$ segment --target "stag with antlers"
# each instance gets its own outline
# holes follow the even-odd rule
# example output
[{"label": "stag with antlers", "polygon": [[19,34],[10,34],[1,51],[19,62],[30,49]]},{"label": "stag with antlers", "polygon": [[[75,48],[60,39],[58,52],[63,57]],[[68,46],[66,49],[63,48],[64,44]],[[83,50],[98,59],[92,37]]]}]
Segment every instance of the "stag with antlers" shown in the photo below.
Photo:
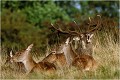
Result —
[{"label": "stag with antlers", "polygon": [[[93,56],[93,49],[92,38],[95,32],[95,31],[99,30],[99,29],[101,25],[101,16],[99,15],[96,16],[100,18],[99,19],[97,22],[97,25],[93,25],[93,23],[92,25],[93,21],[89,16],[89,21],[88,25],[89,23],[87,30],[86,31],[81,33],[81,32],[74,31],[68,30],[69,31],[64,31],[61,29],[59,28],[58,30],[56,27],[55,28],[53,24],[51,24],[54,29],[59,33],[65,34],[69,34],[69,35],[73,36],[73,39],[72,39],[75,44],[75,48],[74,46],[75,51],[79,54],[82,54],[87,53],[87,55]],[[97,26],[92,29],[89,28],[92,26]],[[75,24],[77,25],[78,29],[79,27],[76,23],[75,21]]]},{"label": "stag with antlers", "polygon": [[[100,18],[100,19],[97,24],[96,27],[90,30],[87,30],[86,32],[81,33],[76,31],[72,31],[68,30],[69,31],[64,31],[61,29],[59,28],[58,30],[56,27],[55,28],[53,24],[51,24],[53,28],[59,32],[64,34],[68,34],[74,36],[72,40],[71,38],[71,41],[67,41],[69,40],[68,38],[66,42],[65,42],[66,44],[63,46],[62,47],[61,51],[63,51],[60,53],[64,53],[68,66],[72,65],[79,66],[79,68],[82,64],[82,66],[85,70],[89,70],[91,68],[89,67],[94,67],[96,64],[96,62],[92,56],[93,51],[91,50],[93,49],[92,46],[92,42],[91,40],[93,36],[93,33],[98,30],[101,24],[101,17],[102,16],[98,15]],[[67,43],[72,42],[74,39],[75,43],[76,41],[78,42],[79,40],[79,44],[78,48],[76,48],[75,52],[74,49],[71,48],[69,43],[69,45]],[[88,28],[89,29],[89,28],[91,25],[91,20],[89,17],[90,22]],[[85,62],[86,65],[85,66],[83,62]],[[87,66],[90,64],[90,65],[88,68]],[[67,45],[69,46],[64,47],[66,46],[65,45]],[[79,62],[80,64],[80,65],[78,64]]]}]

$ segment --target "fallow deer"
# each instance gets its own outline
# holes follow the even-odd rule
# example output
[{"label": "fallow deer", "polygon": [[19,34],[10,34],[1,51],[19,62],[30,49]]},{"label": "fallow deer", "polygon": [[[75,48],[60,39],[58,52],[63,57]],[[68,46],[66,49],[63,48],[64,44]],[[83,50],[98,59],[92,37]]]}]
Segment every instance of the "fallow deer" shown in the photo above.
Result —
[{"label": "fallow deer", "polygon": [[55,65],[51,63],[47,62],[40,62],[36,63],[33,59],[30,54],[30,52],[33,46],[33,44],[31,44],[31,46],[30,44],[26,50],[19,51],[15,53],[17,54],[13,55],[12,56],[12,52],[10,52],[11,60],[11,62],[22,62],[24,64],[26,71],[27,74],[33,72],[37,73],[41,72],[45,72],[50,73],[55,71],[56,69]]}]

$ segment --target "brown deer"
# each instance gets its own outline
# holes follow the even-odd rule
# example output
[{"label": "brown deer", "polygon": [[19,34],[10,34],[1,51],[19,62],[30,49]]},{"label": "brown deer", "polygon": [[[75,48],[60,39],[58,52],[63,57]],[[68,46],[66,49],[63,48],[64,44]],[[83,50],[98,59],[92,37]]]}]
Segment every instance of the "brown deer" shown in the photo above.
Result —
[{"label": "brown deer", "polygon": [[[78,32],[74,31],[69,31],[71,30],[67,31],[64,31],[60,29],[55,28],[52,23],[52,27],[59,32],[63,33],[64,34],[69,34],[73,36],[79,36],[75,38],[72,39],[75,40],[73,39],[80,41],[80,45],[78,46],[81,48],[80,51],[78,47],[78,51],[75,52],[73,49],[69,38],[68,38],[63,46],[60,47],[63,48],[59,50],[61,50],[60,53],[64,53],[66,60],[66,61],[69,67],[70,66],[75,66],[83,70],[88,70],[95,69],[97,66],[97,64],[95,60],[92,56],[92,48],[91,39],[93,35],[92,33],[98,29],[100,25],[100,24],[99,20],[98,23],[95,28],[92,29],[83,33]],[[80,54],[82,55],[79,55]]]},{"label": "brown deer", "polygon": [[76,52],[79,54],[81,54],[85,53],[87,55],[93,56],[93,47],[92,40],[93,34],[87,33],[85,34],[81,34],[81,36],[79,37],[74,37],[73,40],[75,44],[75,48],[74,46]]},{"label": "brown deer", "polygon": [[36,63],[32,58],[30,54],[30,52],[33,46],[33,44],[31,44],[31,46],[30,44],[26,50],[23,50],[15,53],[17,54],[13,55],[12,56],[12,52],[10,52],[11,60],[11,62],[22,62],[24,64],[26,71],[27,74],[33,72],[37,73],[42,72],[52,73],[51,72],[53,73],[56,69],[55,65],[51,63],[47,62],[40,62]]},{"label": "brown deer", "polygon": [[97,68],[97,64],[95,60],[92,56],[86,55],[85,54],[77,55],[76,51],[75,53],[74,50],[72,48],[70,40],[70,38],[68,38],[65,43],[65,44],[60,47],[60,51],[58,52],[63,53],[64,53],[66,60],[66,61],[68,65],[69,66],[73,66],[77,67],[82,70],[92,70]]},{"label": "brown deer", "polygon": [[[53,25],[54,24],[51,24],[54,29],[61,33],[66,34],[72,35],[73,37],[72,44],[74,42],[75,47],[74,45],[75,52],[77,52],[77,54],[84,54],[88,55],[93,56],[93,49],[92,38],[94,34],[94,32],[98,30],[100,28],[101,22],[101,16],[99,15],[97,15],[99,19],[98,19],[96,27],[92,28],[94,29],[89,30],[90,26],[93,26],[92,22],[93,24],[94,20],[90,20],[92,19],[89,17],[89,21],[91,21],[87,24],[89,24],[88,29],[87,31],[82,33],[74,31],[69,31],[71,30],[67,31],[64,31],[60,29],[55,28]],[[75,21],[75,24],[77,25],[78,29],[79,27],[76,23]]]},{"label": "brown deer", "polygon": [[[56,66],[58,66],[59,68],[63,68],[67,66],[66,58],[65,58],[65,55],[62,53],[57,52],[57,50],[50,53],[50,54],[47,55],[42,61],[47,61],[51,63],[53,63],[56,64]],[[78,47],[75,47],[76,51],[75,52],[77,52],[78,54],[82,54],[82,52],[85,52],[86,51],[87,52],[87,51],[92,49],[92,47],[88,48],[88,46],[91,46],[90,44],[87,44],[87,47],[85,49],[83,47],[81,48],[81,46],[83,46],[83,44],[79,44],[79,46]],[[75,42],[80,42],[80,38],[79,37],[75,37],[73,38],[73,41],[75,41]],[[83,42],[86,38],[83,39]],[[61,44],[61,45],[64,45],[64,44]],[[77,43],[76,45],[78,45]],[[82,34],[81,34],[82,35]],[[91,48],[91,49],[90,48]],[[83,50],[84,50],[84,51]],[[91,52],[91,51],[90,52]],[[87,54],[88,54],[88,53]]]},{"label": "brown deer", "polygon": [[98,22],[95,28],[94,28],[90,30],[89,29],[92,24],[92,21],[95,21],[90,19],[92,18],[89,17],[89,22],[90,20],[89,24],[88,29],[86,32],[82,33],[79,35],[74,37],[73,39],[75,46],[75,51],[79,54],[83,54],[83,53],[87,55],[93,56],[93,48],[92,39],[94,35],[94,32],[98,30],[100,28],[101,24],[101,16],[99,15],[97,15],[99,18]]},{"label": "brown deer", "polygon": [[56,64],[57,67],[61,69],[65,68],[67,63],[66,64],[66,59],[63,53],[61,53],[51,52],[50,54],[45,57],[42,61],[43,62],[49,61],[48,62]]},{"label": "brown deer", "polygon": [[[9,66],[9,67],[14,69],[14,70],[18,72],[25,73],[25,71],[24,64],[21,62],[16,62],[12,63],[14,62],[12,61],[10,56],[8,56],[5,63],[3,64],[8,66]],[[11,53],[12,53],[12,52],[11,51]]]},{"label": "brown deer", "polygon": [[[61,44],[62,45],[58,48],[59,50],[54,51],[50,53],[47,57],[46,57],[41,61],[47,61],[51,63],[57,63],[55,64],[61,68],[66,67],[67,67],[67,64],[70,66],[71,64],[78,67],[79,68],[81,68],[81,66],[82,65],[83,68],[84,66],[85,70],[89,70],[89,68],[87,68],[86,69],[85,64],[87,64],[87,62],[89,61],[85,61],[85,60],[89,60],[90,59],[85,59],[86,57],[91,59],[92,60],[94,60],[91,62],[90,60],[89,63],[88,65],[90,65],[91,66],[92,62],[97,63],[96,62],[93,58],[94,57],[87,56],[89,55],[83,55],[82,53],[82,56],[78,56],[78,53],[75,52],[72,46],[72,44],[68,45],[67,46],[67,51],[65,48],[64,51],[61,52],[62,49],[63,51],[63,49],[67,42],[68,43],[69,43],[69,39],[67,39],[67,41],[65,43]],[[65,53],[70,53],[71,55],[66,54],[62,54],[64,53],[65,50]],[[85,62],[83,63],[80,65],[77,64],[80,64],[81,60],[83,62]],[[88,54],[90,52],[86,53]],[[66,61],[67,58],[67,62]],[[78,39],[79,41],[79,38]]]}]

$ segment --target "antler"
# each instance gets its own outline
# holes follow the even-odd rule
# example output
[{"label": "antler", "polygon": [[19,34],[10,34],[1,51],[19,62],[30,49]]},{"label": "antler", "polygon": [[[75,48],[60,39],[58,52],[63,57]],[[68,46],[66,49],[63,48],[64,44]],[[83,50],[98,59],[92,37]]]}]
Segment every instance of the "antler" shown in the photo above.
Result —
[{"label": "antler", "polygon": [[55,28],[53,24],[51,22],[51,26],[56,30],[59,32],[63,33],[64,34],[70,34],[67,32],[63,31],[60,29]]},{"label": "antler", "polygon": [[73,36],[78,35],[80,35],[80,33],[75,31],[69,31],[71,30],[65,31],[64,31],[59,28],[60,29],[55,28],[53,24],[51,22],[51,26],[56,30],[61,33],[66,34],[75,35]]},{"label": "antler", "polygon": [[80,33],[80,29],[79,26],[76,22],[75,20],[74,22],[76,25]]},{"label": "antler", "polygon": [[[97,30],[101,24],[101,16],[99,15],[97,15],[100,19],[97,24],[96,27],[86,32],[93,32]],[[90,22],[88,28],[90,27],[91,19],[89,16],[89,20]]]},{"label": "antler", "polygon": [[[51,26],[56,30],[61,33],[65,34],[69,34],[74,36],[79,35],[86,33],[88,33],[93,32],[97,30],[101,24],[101,16],[100,15],[96,15],[100,17],[100,19],[97,24],[95,28],[92,29],[82,33],[75,31],[67,30],[69,31],[63,31],[63,30],[59,28],[60,29],[55,28],[53,24],[51,22]],[[89,20],[90,22],[88,28],[89,30],[89,27],[92,25],[90,25],[92,21],[90,17],[89,16]],[[77,26],[79,28],[76,22],[74,20],[74,22]],[[79,29],[79,31],[80,31],[80,30]]]},{"label": "antler", "polygon": [[13,57],[12,50],[10,52],[10,57]]},{"label": "antler", "polygon": [[92,22],[91,19],[91,17],[89,17],[89,24],[88,22],[89,25],[87,29],[88,30],[89,30],[91,22]]}]

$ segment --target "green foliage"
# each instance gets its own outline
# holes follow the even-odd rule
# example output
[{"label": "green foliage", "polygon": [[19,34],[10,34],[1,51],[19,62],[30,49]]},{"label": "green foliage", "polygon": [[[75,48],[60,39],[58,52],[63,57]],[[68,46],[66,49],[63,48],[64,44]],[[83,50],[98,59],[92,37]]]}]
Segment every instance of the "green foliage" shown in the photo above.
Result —
[{"label": "green foliage", "polygon": [[45,47],[45,36],[40,36],[41,34],[41,30],[38,28],[27,22],[26,21],[26,15],[23,14],[23,12],[15,12],[15,10],[12,14],[10,11],[11,10],[3,10],[2,14],[2,18],[1,18],[2,20],[1,25],[2,23],[1,29],[2,27],[1,31],[1,35],[2,45],[4,44],[5,46],[11,48],[9,47],[13,48],[11,47],[17,47],[19,45],[23,47],[27,46],[32,43],[36,44],[35,45],[35,47],[37,47],[37,49],[41,47],[44,49]]},{"label": "green foliage", "polygon": [[[93,16],[97,14],[101,14],[105,16],[109,16],[114,18],[111,19],[110,17],[107,21],[106,19],[108,18],[103,19],[102,30],[105,30],[114,34],[115,38],[114,39],[118,38],[118,30],[114,31],[113,32],[115,26],[117,29],[118,24],[115,22],[118,21],[118,5],[117,1],[110,2],[108,1],[84,1],[1,1],[1,11],[2,9],[1,16],[1,37],[2,45],[7,46],[5,47],[10,48],[18,46],[22,47],[22,48],[29,45],[29,44],[34,43],[37,50],[38,51],[45,51],[48,44],[51,45],[55,44],[60,41],[62,42],[66,37],[65,35],[59,34],[54,30],[50,30],[50,23],[57,23],[59,24],[54,26],[56,27],[60,26],[63,30],[67,30],[70,26],[70,30],[74,30],[75,26],[76,27],[75,23],[69,22],[73,20],[74,20],[77,22],[81,29],[82,30],[87,27],[86,23],[89,16]],[[98,8],[102,10],[99,13]],[[79,6],[80,6],[80,8],[76,8]]]},{"label": "green foliage", "polygon": [[32,7],[27,7],[25,8],[25,12],[27,15],[27,20],[31,23],[37,24],[36,25],[41,27],[42,24],[41,23],[45,22],[43,21],[55,22],[57,20],[63,20],[68,21],[69,19],[69,17],[64,10],[52,2],[49,2],[43,5],[37,2],[34,2]]},{"label": "green foliage", "polygon": [[116,17],[120,16],[118,15],[119,9],[119,1],[83,1],[85,2],[80,2],[82,8],[81,9],[82,14],[88,16],[86,15],[90,16],[89,15],[101,14],[102,16],[113,17],[111,18]]},{"label": "green foliage", "polygon": [[[1,74],[0,78],[6,79],[7,78],[12,78],[16,79],[21,78],[47,78],[55,79],[60,78],[73,79],[71,78],[78,79],[87,79],[89,78],[94,79],[94,78],[98,79],[102,78],[103,79],[111,78],[116,79],[120,77],[120,70],[115,66],[119,66],[118,58],[119,46],[119,32],[118,25],[119,27],[118,20],[118,9],[119,2],[117,1],[75,1],[30,1],[32,0],[26,1],[10,1],[4,0],[6,1],[1,0],[1,41],[2,45],[0,59],[1,57],[0,62],[2,66]],[[50,28],[51,27],[50,23],[56,23],[58,24],[54,24],[56,28],[60,27],[64,30],[69,30],[67,29],[74,30],[78,30],[78,28],[76,29],[76,25],[74,22],[70,22],[70,21],[75,20],[77,23],[81,31],[85,31],[88,26],[88,17],[91,16],[93,17],[98,14],[102,14],[102,25],[100,31],[96,32],[94,39],[95,49],[95,59],[98,59],[98,63],[103,67],[99,67],[95,74],[94,72],[89,72],[83,73],[79,71],[75,71],[72,69],[70,70],[58,71],[56,75],[52,76],[41,76],[43,75],[38,76],[34,75],[29,77],[22,77],[26,74],[20,73],[16,70],[13,69],[15,68],[19,68],[15,66],[13,68],[8,66],[5,66],[4,64],[10,50],[13,49],[13,51],[17,51],[27,47],[28,45],[32,43],[34,44],[33,50],[33,57],[37,60],[44,59],[37,55],[44,52],[45,54],[46,48],[49,44],[50,47],[54,44],[61,42],[63,42],[69,35],[60,34],[56,31],[55,30]],[[95,17],[95,24],[97,20]],[[80,6],[80,8],[76,7]],[[39,59],[37,58],[40,57]]]}]

